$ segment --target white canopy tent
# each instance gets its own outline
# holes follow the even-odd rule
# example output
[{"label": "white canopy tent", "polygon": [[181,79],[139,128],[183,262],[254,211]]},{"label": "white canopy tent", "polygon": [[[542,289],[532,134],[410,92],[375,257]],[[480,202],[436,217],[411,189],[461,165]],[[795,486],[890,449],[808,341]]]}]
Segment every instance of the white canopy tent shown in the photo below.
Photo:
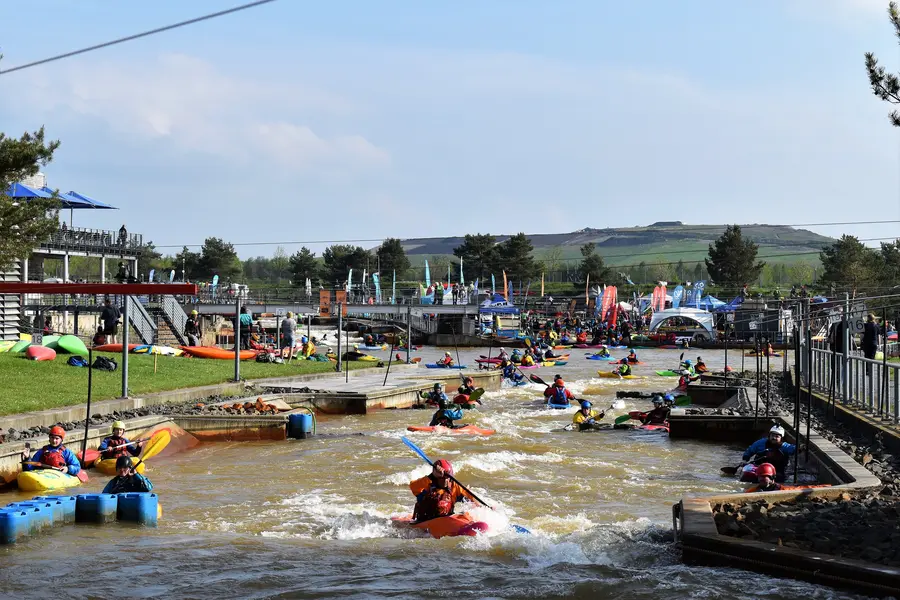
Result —
[{"label": "white canopy tent", "polygon": [[672,318],[679,317],[694,321],[702,327],[708,332],[710,339],[716,339],[714,316],[709,312],[704,310],[693,308],[677,308],[654,312],[650,324],[650,331],[654,332],[666,321]]}]

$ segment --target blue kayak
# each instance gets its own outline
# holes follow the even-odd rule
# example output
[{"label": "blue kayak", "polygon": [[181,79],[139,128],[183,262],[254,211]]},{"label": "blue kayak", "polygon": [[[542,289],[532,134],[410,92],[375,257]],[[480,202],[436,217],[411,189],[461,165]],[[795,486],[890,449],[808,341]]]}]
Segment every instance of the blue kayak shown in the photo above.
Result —
[{"label": "blue kayak", "polygon": [[528,385],[530,382],[526,380],[514,381],[510,379],[505,379],[504,382],[506,385],[518,387]]},{"label": "blue kayak", "polygon": [[447,366],[439,364],[433,363],[429,363],[424,366],[429,369],[465,369],[469,367],[466,365],[461,365]]},{"label": "blue kayak", "polygon": [[547,403],[546,406],[551,409],[566,409],[570,408],[570,404],[559,404]]},{"label": "blue kayak", "polygon": [[611,361],[616,360],[618,360],[611,356],[605,357],[601,357],[593,355],[589,355],[584,357],[587,358],[585,359],[592,360]]}]

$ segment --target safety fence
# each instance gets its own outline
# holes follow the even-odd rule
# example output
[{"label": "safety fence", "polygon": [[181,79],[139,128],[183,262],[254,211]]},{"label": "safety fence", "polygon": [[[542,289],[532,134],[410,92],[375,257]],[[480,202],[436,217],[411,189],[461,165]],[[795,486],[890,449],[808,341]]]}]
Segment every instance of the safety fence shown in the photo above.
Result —
[{"label": "safety fence", "polygon": [[[866,358],[857,354],[834,352],[819,348],[801,350],[801,382],[822,393],[835,402],[861,410],[873,416],[895,424],[900,423],[900,363],[888,362],[886,357],[879,360]],[[804,350],[809,353],[804,357]]]}]

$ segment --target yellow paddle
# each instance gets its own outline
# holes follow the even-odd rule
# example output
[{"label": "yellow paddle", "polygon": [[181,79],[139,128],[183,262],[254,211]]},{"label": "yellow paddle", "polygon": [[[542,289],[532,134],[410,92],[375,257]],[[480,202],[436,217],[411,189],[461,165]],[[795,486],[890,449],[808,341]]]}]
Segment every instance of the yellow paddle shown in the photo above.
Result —
[{"label": "yellow paddle", "polygon": [[150,440],[146,445],[141,456],[141,460],[145,461],[161,452],[169,443],[171,440],[171,435],[169,431],[165,429],[162,429],[151,436]]}]

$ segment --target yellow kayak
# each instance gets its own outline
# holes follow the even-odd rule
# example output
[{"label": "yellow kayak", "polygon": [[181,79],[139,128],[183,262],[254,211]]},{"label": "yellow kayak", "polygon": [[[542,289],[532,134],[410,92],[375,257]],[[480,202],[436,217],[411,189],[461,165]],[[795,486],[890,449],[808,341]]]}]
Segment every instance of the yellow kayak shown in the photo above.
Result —
[{"label": "yellow kayak", "polygon": [[[105,459],[97,461],[93,465],[95,469],[106,475],[113,476],[117,475],[115,466],[117,458],[113,458],[111,459]],[[145,462],[141,461],[136,468],[137,473],[143,474],[145,470]],[[135,457],[133,460],[137,460]]]},{"label": "yellow kayak", "polygon": [[605,371],[598,371],[598,376],[602,378],[606,378],[619,379],[619,378],[626,379],[631,379],[640,378],[639,376],[631,375],[620,376],[616,373]]},{"label": "yellow kayak", "polygon": [[19,490],[31,492],[51,490],[73,487],[81,485],[81,480],[77,477],[51,469],[39,469],[41,470],[23,471],[18,474],[17,479]]},{"label": "yellow kayak", "polygon": [[0,342],[0,352],[6,352],[10,350],[15,344],[17,342],[13,341],[4,341]]}]

